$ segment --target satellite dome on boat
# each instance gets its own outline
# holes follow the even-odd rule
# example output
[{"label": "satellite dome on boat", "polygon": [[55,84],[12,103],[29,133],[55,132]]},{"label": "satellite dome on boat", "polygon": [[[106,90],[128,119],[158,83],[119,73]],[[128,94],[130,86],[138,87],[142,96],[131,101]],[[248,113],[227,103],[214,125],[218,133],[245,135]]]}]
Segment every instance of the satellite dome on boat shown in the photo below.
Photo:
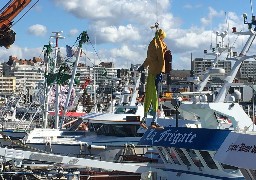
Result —
[{"label": "satellite dome on boat", "polygon": [[196,83],[196,84],[200,82],[200,78],[198,76],[194,76],[192,77],[187,77],[187,81],[190,82]]},{"label": "satellite dome on boat", "polygon": [[211,68],[213,69],[209,69],[209,73],[212,75],[224,75],[225,73],[225,69],[221,68]]},{"label": "satellite dome on boat", "polygon": [[240,100],[241,98],[241,92],[237,90],[233,90],[235,91],[232,93],[232,96],[234,96],[236,100]]}]

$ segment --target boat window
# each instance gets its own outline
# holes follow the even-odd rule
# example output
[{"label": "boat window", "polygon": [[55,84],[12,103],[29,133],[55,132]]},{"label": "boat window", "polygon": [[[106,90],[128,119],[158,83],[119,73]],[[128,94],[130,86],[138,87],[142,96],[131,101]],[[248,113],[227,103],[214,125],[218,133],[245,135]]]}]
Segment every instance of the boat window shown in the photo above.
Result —
[{"label": "boat window", "polygon": [[181,149],[177,148],[175,148],[175,150],[184,164],[188,166],[192,166],[191,165],[189,161],[186,156]]},{"label": "boat window", "polygon": [[169,155],[172,159],[175,164],[179,164],[180,166],[180,162],[179,162],[177,157],[175,153],[171,148],[167,148],[168,150]]},{"label": "boat window", "polygon": [[137,110],[136,108],[122,107],[120,107],[116,109],[115,114],[135,114]]},{"label": "boat window", "polygon": [[205,151],[199,151],[204,160],[209,168],[214,169],[218,169],[218,168],[215,163],[211,156],[210,156],[209,152]]},{"label": "boat window", "polygon": [[203,166],[199,158],[194,151],[195,150],[187,149],[186,150],[193,161],[196,166],[199,167],[203,167]]},{"label": "boat window", "polygon": [[140,127],[140,125],[134,124],[105,124],[95,123],[91,123],[90,126],[90,130],[97,133],[99,135],[113,136],[124,137],[128,136],[129,137],[140,137],[144,134],[138,133],[137,132],[137,131]]},{"label": "boat window", "polygon": [[115,114],[124,114],[126,109],[122,107],[123,108],[117,108],[115,112]]},{"label": "boat window", "polygon": [[221,163],[222,167],[225,169],[233,170],[237,170],[238,168],[230,165],[224,164]]},{"label": "boat window", "polygon": [[165,162],[170,163],[172,162],[170,159],[168,154],[166,152],[168,151],[163,150],[165,149],[161,147],[157,147],[158,150],[161,155],[161,156],[164,160]]}]

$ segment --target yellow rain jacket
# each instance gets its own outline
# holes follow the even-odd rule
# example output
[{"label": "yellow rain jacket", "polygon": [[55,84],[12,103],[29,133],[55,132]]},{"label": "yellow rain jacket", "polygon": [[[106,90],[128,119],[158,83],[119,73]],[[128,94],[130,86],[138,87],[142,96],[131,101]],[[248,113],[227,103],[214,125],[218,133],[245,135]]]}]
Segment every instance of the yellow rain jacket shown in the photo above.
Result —
[{"label": "yellow rain jacket", "polygon": [[167,50],[167,46],[164,41],[159,38],[153,38],[148,47],[147,54],[147,56],[143,64],[141,64],[145,67],[148,67],[148,73],[154,75],[160,74],[161,72],[165,73],[165,64],[164,55]]},{"label": "yellow rain jacket", "polygon": [[[148,74],[146,87],[146,91],[144,105],[144,116],[146,117],[147,112],[149,111],[150,105],[152,105],[152,109],[154,113],[156,113],[158,109],[158,99],[157,88],[155,84],[156,75],[160,74],[161,73],[165,73],[165,62],[164,55],[167,50],[167,46],[163,40],[165,38],[166,34],[160,29],[157,33],[156,35],[150,43],[148,47],[147,54],[147,56],[143,64],[142,63],[143,67],[148,67]],[[154,120],[155,122],[156,118],[154,115]]]}]

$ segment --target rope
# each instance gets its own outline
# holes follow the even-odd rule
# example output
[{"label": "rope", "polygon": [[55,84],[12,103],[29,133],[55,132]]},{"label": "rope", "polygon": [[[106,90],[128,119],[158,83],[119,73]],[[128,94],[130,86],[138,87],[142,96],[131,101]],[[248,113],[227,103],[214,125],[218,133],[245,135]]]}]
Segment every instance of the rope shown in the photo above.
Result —
[{"label": "rope", "polygon": [[95,65],[92,61],[88,56],[86,56],[86,54],[83,50],[82,52],[86,57],[91,63],[94,67]]},{"label": "rope", "polygon": [[11,28],[12,27],[18,22],[31,10],[39,1],[40,0],[37,0],[24,14],[14,23],[9,27]]},{"label": "rope", "polygon": [[156,0],[156,22],[158,22],[158,1]]},{"label": "rope", "polygon": [[90,40],[89,41],[96,55],[100,61],[101,63],[101,60],[95,48]]}]

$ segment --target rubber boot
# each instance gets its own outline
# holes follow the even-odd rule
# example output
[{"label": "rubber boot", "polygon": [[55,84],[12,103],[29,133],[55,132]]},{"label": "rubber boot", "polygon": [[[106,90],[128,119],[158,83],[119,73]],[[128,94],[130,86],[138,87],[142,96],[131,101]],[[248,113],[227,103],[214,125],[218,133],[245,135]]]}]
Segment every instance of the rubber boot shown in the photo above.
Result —
[{"label": "rubber boot", "polygon": [[159,125],[157,122],[157,112],[154,112],[153,114],[153,118],[151,124],[151,128],[162,129],[164,129],[164,127]]},{"label": "rubber boot", "polygon": [[141,127],[145,129],[149,129],[148,128],[146,124],[146,120],[147,116],[145,114],[140,123],[140,125]]}]

